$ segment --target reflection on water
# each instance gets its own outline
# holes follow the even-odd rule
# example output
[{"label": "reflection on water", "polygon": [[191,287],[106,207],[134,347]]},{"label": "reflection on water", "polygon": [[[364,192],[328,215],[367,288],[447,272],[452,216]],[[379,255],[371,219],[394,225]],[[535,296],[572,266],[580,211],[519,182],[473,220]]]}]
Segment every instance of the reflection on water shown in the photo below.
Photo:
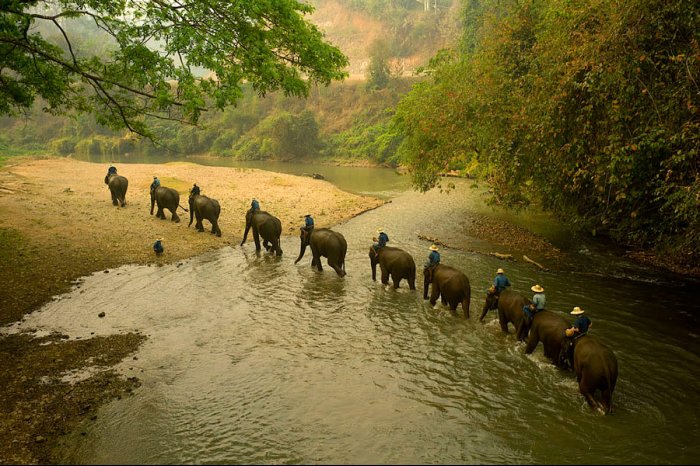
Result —
[{"label": "reflection on water", "polygon": [[[398,463],[687,464],[699,462],[697,407],[700,401],[698,325],[698,305],[685,287],[662,282],[622,279],[600,268],[594,275],[570,272],[543,272],[522,261],[504,263],[495,257],[451,248],[442,249],[442,261],[466,272],[472,283],[471,320],[438,304],[433,309],[422,297],[422,281],[415,292],[403,284],[399,291],[372,281],[367,250],[378,225],[388,230],[392,245],[410,251],[419,267],[427,258],[429,244],[418,239],[416,232],[431,232],[442,239],[459,227],[463,208],[457,195],[405,193],[390,203],[336,227],[348,240],[347,276],[341,279],[327,266],[321,274],[310,267],[310,257],[293,265],[294,253],[279,257],[255,253],[250,245],[219,250],[180,263],[160,267],[128,266],[86,277],[80,288],[49,304],[6,332],[34,328],[64,332],[72,337],[139,331],[150,336],[134,358],[118,366],[125,375],[137,375],[144,384],[133,396],[103,406],[98,415],[66,438],[60,450],[62,462],[87,464],[202,463]],[[535,281],[546,286],[549,309],[567,313],[574,305],[586,309],[594,323],[592,331],[612,347],[619,360],[620,374],[613,399],[615,414],[603,417],[589,410],[578,390],[574,374],[556,369],[543,358],[541,345],[532,356],[523,355],[523,344],[501,334],[493,311],[481,324],[478,320],[484,295],[498,267],[505,267],[515,290],[527,294]],[[299,238],[283,237],[283,250],[297,251]]]}]

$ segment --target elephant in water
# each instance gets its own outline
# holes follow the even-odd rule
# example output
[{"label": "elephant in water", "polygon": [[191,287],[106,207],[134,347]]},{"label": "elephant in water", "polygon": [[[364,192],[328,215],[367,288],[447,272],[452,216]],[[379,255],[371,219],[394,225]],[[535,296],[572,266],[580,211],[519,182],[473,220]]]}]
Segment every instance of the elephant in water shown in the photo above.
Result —
[{"label": "elephant in water", "polygon": [[469,279],[464,273],[452,267],[440,264],[430,267],[424,267],[424,299],[428,299],[428,287],[432,283],[430,300],[430,304],[434,306],[440,296],[443,305],[448,305],[453,313],[456,311],[457,305],[461,303],[465,318],[469,318],[469,312],[471,291]]},{"label": "elephant in water", "polygon": [[508,323],[512,323],[515,328],[516,339],[520,341],[525,341],[528,335],[528,327],[523,309],[526,305],[530,304],[530,300],[518,293],[507,289],[501,292],[499,297],[495,292],[495,287],[488,290],[480,321],[484,319],[489,310],[498,309],[498,316],[500,325],[503,333],[508,334]]},{"label": "elephant in water", "polygon": [[203,220],[208,220],[212,225],[211,233],[219,237],[221,236],[221,231],[218,225],[218,220],[220,213],[220,206],[218,200],[210,198],[204,195],[198,194],[189,196],[190,220],[188,227],[192,224],[193,217],[196,217],[196,221],[195,228],[202,233],[204,231]]},{"label": "elephant in water", "polygon": [[398,290],[401,279],[406,279],[411,290],[415,290],[416,266],[414,259],[408,252],[398,248],[386,246],[382,247],[377,250],[371,245],[369,253],[372,271],[372,280],[376,282],[376,267],[378,263],[381,270],[381,282],[386,285],[391,277],[393,282],[394,288]]},{"label": "elephant in water", "polygon": [[544,355],[550,359],[554,364],[565,369],[567,364],[561,359],[562,350],[565,342],[565,331],[569,326],[567,321],[563,316],[547,310],[543,310],[535,313],[530,326],[525,352],[527,354],[531,354],[535,349],[541,340],[544,348]]},{"label": "elephant in water", "polygon": [[[618,362],[614,353],[596,337],[586,334],[573,338],[565,338],[562,354],[576,373],[580,393],[584,396],[590,407],[594,409],[599,408],[606,414],[612,413],[612,395],[614,391],[618,375]],[[601,402],[597,401],[594,396],[598,389],[601,393]]]},{"label": "elephant in water", "polygon": [[305,228],[301,228],[300,240],[301,239],[300,253],[294,264],[298,263],[302,258],[305,252],[307,246],[311,246],[312,256],[312,260],[311,265],[322,271],[321,257],[327,257],[329,266],[333,268],[340,277],[346,276],[345,267],[345,258],[347,250],[347,244],[343,235],[327,228],[314,228],[309,231]]},{"label": "elephant in water", "polygon": [[278,256],[282,256],[282,251],[280,243],[280,238],[282,230],[281,221],[276,217],[267,212],[263,211],[249,209],[246,214],[246,225],[244,235],[241,242],[241,246],[245,243],[250,229],[252,228],[253,237],[256,247],[256,251],[261,251],[260,240],[261,236],[263,239],[263,245],[267,251],[274,251]]},{"label": "elephant in water", "polygon": [[156,215],[158,218],[165,219],[164,209],[168,209],[172,215],[171,220],[175,222],[180,222],[180,219],[176,212],[178,207],[182,208],[186,213],[189,210],[179,205],[180,195],[177,190],[163,186],[160,186],[150,191],[151,203],[150,214],[153,215],[154,207],[157,203],[158,209]]},{"label": "elephant in water", "polygon": [[124,208],[126,204],[126,194],[128,187],[128,179],[125,177],[112,172],[106,175],[104,180],[110,191],[113,205],[119,205]]}]

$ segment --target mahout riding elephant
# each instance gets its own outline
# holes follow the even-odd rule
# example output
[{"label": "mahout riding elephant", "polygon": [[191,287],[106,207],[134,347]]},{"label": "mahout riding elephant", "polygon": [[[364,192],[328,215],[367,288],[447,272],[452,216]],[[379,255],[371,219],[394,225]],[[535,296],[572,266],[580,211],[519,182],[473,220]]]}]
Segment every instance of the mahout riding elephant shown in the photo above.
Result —
[{"label": "mahout riding elephant", "polygon": [[443,305],[448,305],[453,313],[456,311],[457,305],[461,303],[465,318],[469,318],[469,312],[471,291],[469,279],[464,273],[455,268],[445,265],[439,264],[432,267],[424,267],[424,299],[428,299],[428,286],[432,283],[430,300],[430,304],[434,306],[440,296]]},{"label": "mahout riding elephant", "polygon": [[158,209],[156,214],[157,218],[166,219],[163,209],[167,209],[171,212],[172,216],[171,220],[175,222],[180,222],[180,219],[176,212],[178,207],[182,208],[186,213],[189,210],[179,205],[180,196],[179,192],[175,189],[163,186],[160,186],[150,191],[151,203],[150,214],[153,215],[154,207],[157,203]]},{"label": "mahout riding elephant", "polygon": [[378,263],[381,271],[381,282],[386,285],[391,277],[395,289],[398,289],[401,280],[406,279],[411,290],[415,290],[416,266],[414,259],[409,253],[399,248],[386,246],[382,247],[377,250],[372,246],[370,246],[369,254],[372,271],[372,280],[376,282],[376,267]]},{"label": "mahout riding elephant", "polygon": [[[612,413],[612,397],[615,387],[618,374],[618,363],[615,354],[601,340],[594,336],[586,334],[573,338],[565,338],[562,353],[576,374],[580,392],[584,397],[592,409],[600,408],[606,414]],[[597,401],[594,396],[598,389],[601,393],[601,402]]]},{"label": "mahout riding elephant", "polygon": [[280,242],[280,238],[282,230],[281,221],[276,217],[265,211],[255,210],[249,209],[246,214],[246,225],[244,235],[240,244],[243,245],[247,238],[250,229],[252,228],[253,237],[257,251],[261,251],[260,238],[263,237],[263,245],[267,251],[272,251],[281,257],[282,253]]},{"label": "mahout riding elephant", "polygon": [[300,238],[301,240],[300,253],[294,264],[301,260],[305,252],[307,246],[311,246],[312,256],[312,260],[311,265],[317,267],[318,271],[322,271],[321,257],[326,257],[328,260],[328,265],[333,268],[340,277],[345,276],[345,258],[347,250],[347,242],[342,234],[327,228],[314,228],[309,231],[305,228],[300,228],[301,232]]},{"label": "mahout riding elephant", "polygon": [[189,196],[190,220],[188,227],[192,224],[193,217],[196,217],[196,221],[195,228],[202,233],[204,231],[203,220],[208,220],[212,225],[211,233],[221,237],[221,231],[218,225],[218,220],[220,213],[220,206],[218,200],[199,194]]},{"label": "mahout riding elephant", "polygon": [[561,360],[562,349],[564,345],[565,335],[565,331],[569,326],[567,321],[563,316],[547,310],[543,310],[535,313],[530,325],[525,352],[527,354],[531,354],[535,349],[541,340],[544,348],[544,355],[550,359],[552,363],[562,368],[566,368],[566,362]]},{"label": "mahout riding elephant", "polygon": [[500,296],[495,292],[495,288],[489,288],[487,294],[481,316],[479,320],[482,321],[490,309],[498,309],[498,318],[503,333],[508,334],[508,323],[512,323],[515,328],[516,339],[520,341],[525,341],[528,335],[528,327],[523,308],[528,304],[530,304],[530,300],[524,296],[514,291],[506,289],[501,292]]},{"label": "mahout riding elephant", "polygon": [[113,205],[119,205],[124,208],[126,204],[125,198],[128,187],[128,179],[125,177],[114,173],[110,173],[105,176],[104,182],[108,185],[111,195]]}]

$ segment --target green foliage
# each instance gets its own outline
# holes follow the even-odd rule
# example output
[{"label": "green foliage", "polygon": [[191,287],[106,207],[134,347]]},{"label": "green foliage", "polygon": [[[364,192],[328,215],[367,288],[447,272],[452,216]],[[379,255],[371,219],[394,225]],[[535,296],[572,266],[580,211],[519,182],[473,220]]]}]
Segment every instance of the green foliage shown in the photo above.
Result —
[{"label": "green foliage", "polygon": [[[317,83],[325,85],[345,77],[346,57],[335,47],[326,42],[321,31],[303,17],[314,10],[307,4],[294,0],[206,0],[179,4],[150,0],[96,0],[86,3],[81,0],[65,0],[52,4],[11,0],[0,4],[0,115],[16,115],[26,111],[40,97],[45,104],[45,111],[52,114],[92,113],[100,126],[113,129],[125,128],[140,135],[155,136],[149,117],[197,124],[204,110],[210,107],[221,109],[237,102],[242,97],[242,83],[246,81],[259,96],[278,90],[289,96],[307,96],[311,86]],[[93,43],[83,39],[89,24],[96,41],[104,46],[91,48]],[[182,141],[186,147],[193,141]]]},{"label": "green foliage", "polygon": [[520,207],[533,200],[567,220],[597,234],[605,234],[622,243],[645,246],[662,245],[696,266],[700,261],[700,182],[698,178],[700,143],[700,7],[697,2],[669,2],[658,0],[631,0],[621,10],[618,3],[607,0],[551,0],[465,1],[464,10],[465,33],[458,53],[443,52],[432,61],[430,81],[415,87],[398,105],[395,120],[406,136],[400,149],[413,174],[416,187],[426,190],[439,183],[439,174],[456,161],[469,163],[493,188],[494,202]]}]

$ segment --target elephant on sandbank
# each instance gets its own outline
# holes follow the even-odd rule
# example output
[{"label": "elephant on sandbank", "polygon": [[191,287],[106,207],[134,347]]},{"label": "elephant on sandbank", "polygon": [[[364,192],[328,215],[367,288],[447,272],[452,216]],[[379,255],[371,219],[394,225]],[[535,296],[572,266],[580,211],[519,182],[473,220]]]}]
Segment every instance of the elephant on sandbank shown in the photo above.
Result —
[{"label": "elephant on sandbank", "polygon": [[370,246],[369,254],[372,271],[372,280],[376,282],[376,267],[378,263],[381,271],[381,282],[386,285],[391,277],[395,289],[399,289],[400,280],[405,279],[408,283],[410,289],[415,291],[416,265],[414,259],[409,253],[399,248],[386,246],[382,247],[377,250],[372,246]]},{"label": "elephant on sandbank", "polygon": [[440,297],[443,305],[448,305],[453,313],[455,313],[457,306],[461,303],[465,318],[469,319],[469,312],[471,291],[469,279],[464,273],[455,268],[445,265],[439,264],[432,267],[424,267],[424,299],[428,299],[428,286],[432,284],[430,300],[430,304],[434,306]]},{"label": "elephant on sandbank", "polygon": [[523,308],[531,302],[528,298],[514,291],[506,289],[499,294],[501,295],[496,294],[495,289],[492,288],[488,290],[481,316],[479,320],[482,321],[490,309],[498,309],[498,317],[502,332],[508,334],[508,324],[511,323],[515,326],[515,334],[518,341],[525,341],[528,335],[528,327]]},{"label": "elephant on sandbank", "polygon": [[108,173],[105,177],[104,182],[107,184],[110,191],[113,205],[124,207],[126,206],[126,194],[128,187],[128,180],[126,177],[113,173]]},{"label": "elephant on sandbank", "polygon": [[179,192],[175,189],[163,186],[160,186],[151,190],[150,193],[151,201],[150,214],[153,215],[154,207],[156,204],[158,208],[156,216],[161,219],[167,219],[164,213],[164,209],[168,209],[172,213],[171,220],[176,223],[180,222],[180,218],[176,212],[178,207],[179,207],[188,213],[188,210],[179,204],[180,198]]},{"label": "elephant on sandbank", "polygon": [[282,251],[280,241],[280,237],[282,232],[282,228],[280,219],[264,211],[255,210],[249,209],[246,214],[246,225],[244,234],[241,243],[241,247],[245,242],[251,227],[257,252],[261,250],[260,237],[263,239],[263,245],[267,251],[271,251],[281,257]]},{"label": "elephant on sandbank", "polygon": [[192,224],[193,218],[196,218],[195,228],[200,232],[204,232],[203,220],[207,220],[211,223],[212,227],[211,233],[219,237],[222,235],[218,223],[221,208],[218,200],[199,194],[189,196],[190,220],[188,227]]},{"label": "elephant on sandbank", "polygon": [[311,247],[312,255],[312,260],[311,265],[317,267],[318,271],[322,271],[321,257],[326,257],[328,260],[328,265],[333,268],[340,277],[346,276],[345,265],[345,258],[347,250],[347,242],[342,234],[327,228],[314,228],[310,230],[302,227],[300,236],[301,242],[300,249],[300,253],[294,264],[298,263],[302,258],[306,250],[307,246]]}]

